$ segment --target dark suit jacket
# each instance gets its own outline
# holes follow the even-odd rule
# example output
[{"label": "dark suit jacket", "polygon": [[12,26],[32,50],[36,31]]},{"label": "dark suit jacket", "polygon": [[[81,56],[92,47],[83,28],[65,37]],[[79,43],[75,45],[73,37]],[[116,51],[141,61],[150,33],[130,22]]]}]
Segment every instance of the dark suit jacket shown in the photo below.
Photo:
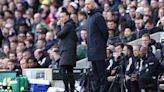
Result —
[{"label": "dark suit jacket", "polygon": [[105,20],[104,19],[102,15],[99,11],[100,10],[93,9],[95,10],[92,10],[89,14],[89,16],[87,20],[88,37],[88,60],[91,61],[98,61],[106,59],[106,46],[108,38],[108,31]]},{"label": "dark suit jacket", "polygon": [[59,64],[60,65],[71,65],[75,66],[76,64],[76,43],[78,40],[77,41],[77,36],[75,30],[75,25],[73,21],[71,20],[67,20],[69,21],[65,22],[64,26],[61,28],[59,25],[57,28],[58,32],[57,33],[57,37],[59,40],[59,46],[61,57]]}]

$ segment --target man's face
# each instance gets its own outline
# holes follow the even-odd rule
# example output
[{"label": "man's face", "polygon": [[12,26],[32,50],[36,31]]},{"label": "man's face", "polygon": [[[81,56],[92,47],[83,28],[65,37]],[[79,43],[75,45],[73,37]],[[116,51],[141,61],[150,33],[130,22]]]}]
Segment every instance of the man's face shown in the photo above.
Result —
[{"label": "man's face", "polygon": [[143,47],[144,46],[148,46],[150,42],[150,41],[149,37],[143,37],[141,38],[142,42]]},{"label": "man's face", "polygon": [[21,69],[23,69],[28,68],[28,64],[26,60],[24,59],[23,58],[20,62]]},{"label": "man's face", "polygon": [[8,62],[8,66],[9,70],[13,70],[15,67],[15,66],[14,62]]},{"label": "man's face", "polygon": [[93,0],[86,0],[85,3],[85,7],[87,10],[88,11],[92,10],[94,7],[93,8],[94,4]]}]

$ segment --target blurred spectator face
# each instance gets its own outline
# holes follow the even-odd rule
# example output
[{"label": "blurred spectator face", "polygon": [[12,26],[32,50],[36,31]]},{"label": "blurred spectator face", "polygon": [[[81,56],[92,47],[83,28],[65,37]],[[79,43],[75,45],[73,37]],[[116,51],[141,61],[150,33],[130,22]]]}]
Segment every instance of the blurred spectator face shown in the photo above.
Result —
[{"label": "blurred spectator face", "polygon": [[16,51],[17,45],[17,43],[15,42],[10,42],[10,48],[12,51]]},{"label": "blurred spectator face", "polygon": [[148,46],[149,45],[151,41],[149,37],[143,37],[141,38],[142,42],[142,46]]},{"label": "blurred spectator face", "polygon": [[164,5],[164,0],[158,0],[158,5],[159,7],[163,7]]},{"label": "blurred spectator face", "polygon": [[17,52],[17,60],[20,61],[21,60],[23,56],[22,57],[22,52]]},{"label": "blurred spectator face", "polygon": [[67,9],[70,14],[76,13],[75,12],[76,10],[70,5],[69,5]]},{"label": "blurred spectator face", "polygon": [[113,21],[108,21],[107,23],[107,27],[110,29],[115,29],[116,27],[116,23]]},{"label": "blurred spectator face", "polygon": [[0,26],[1,28],[4,24],[4,19],[2,18],[0,18]]},{"label": "blurred spectator face", "polygon": [[42,55],[41,50],[42,49],[36,49],[34,53],[35,58],[38,60],[39,60]]},{"label": "blurred spectator face", "polygon": [[80,22],[85,19],[85,16],[78,13],[78,16],[77,17],[79,22]]},{"label": "blurred spectator face", "polygon": [[24,11],[24,7],[22,3],[16,3],[16,6],[19,11]]},{"label": "blurred spectator face", "polygon": [[2,34],[6,39],[8,37],[9,33],[9,32],[8,28],[3,28],[2,30]]},{"label": "blurred spectator face", "polygon": [[123,49],[122,49],[121,45],[119,45],[115,47],[115,52],[120,53],[121,53]]},{"label": "blurred spectator face", "polygon": [[22,51],[26,48],[24,42],[19,42],[17,46],[17,48],[21,49],[19,50]]},{"label": "blurred spectator face", "polygon": [[39,65],[37,63],[38,61],[33,60],[35,59],[30,59],[29,58],[28,63],[29,68],[35,68]]},{"label": "blurred spectator face", "polygon": [[142,25],[142,20],[135,20],[135,25],[136,29],[141,29]]},{"label": "blurred spectator face", "polygon": [[88,11],[89,11],[95,8],[95,4],[94,0],[85,0],[85,7],[87,10]]},{"label": "blurred spectator face", "polygon": [[123,48],[123,52],[125,56],[129,56],[130,54],[130,52],[127,46],[124,46]]},{"label": "blurred spectator face", "polygon": [[9,61],[8,64],[8,68],[10,71],[14,70],[15,66],[15,63],[11,61]]},{"label": "blurred spectator face", "polygon": [[23,33],[19,33],[18,36],[18,41],[24,41],[26,38],[25,34]]},{"label": "blurred spectator face", "polygon": [[63,2],[63,6],[65,7],[69,7],[68,6],[71,1],[72,0],[64,0]]},{"label": "blurred spectator face", "polygon": [[104,11],[106,11],[106,12],[110,10],[110,8],[109,4],[105,3],[104,6]]},{"label": "blurred spectator face", "polygon": [[76,14],[71,14],[70,17],[75,23],[78,23],[78,18]]},{"label": "blurred spectator face", "polygon": [[21,12],[17,11],[15,11],[15,17],[18,19],[20,19],[22,16]]},{"label": "blurred spectator face", "polygon": [[135,18],[135,15],[136,13],[134,8],[130,8],[129,13],[131,17],[131,18]]},{"label": "blurred spectator face", "polygon": [[136,57],[138,57],[140,53],[140,49],[139,46],[135,45],[134,47],[133,45],[133,55]]},{"label": "blurred spectator face", "polygon": [[10,18],[9,17],[6,21],[6,22],[11,24],[12,25],[16,24],[15,23],[14,19]]},{"label": "blurred spectator face", "polygon": [[3,12],[8,10],[8,6],[7,5],[3,5],[2,8]]},{"label": "blurred spectator face", "polygon": [[25,59],[21,59],[20,64],[21,69],[25,69],[28,68],[28,61]]},{"label": "blurred spectator face", "polygon": [[52,32],[47,32],[46,35],[46,41],[48,41],[51,40],[49,41],[53,40],[54,37]]},{"label": "blurred spectator face", "polygon": [[148,30],[152,29],[153,28],[153,24],[149,23],[146,23],[144,28]]},{"label": "blurred spectator face", "polygon": [[19,32],[24,33],[25,33],[29,30],[28,29],[25,25],[20,25],[19,28]]},{"label": "blurred spectator face", "polygon": [[79,0],[79,4],[80,8],[83,8],[85,5],[85,0]]},{"label": "blurred spectator face", "polygon": [[15,3],[14,2],[10,2],[9,5],[9,9],[10,11],[14,11],[16,8]]},{"label": "blurred spectator face", "polygon": [[158,8],[158,4],[157,0],[151,0],[150,5],[153,9]]},{"label": "blurred spectator face", "polygon": [[158,15],[159,18],[162,18],[164,15],[164,6],[163,8],[159,8]]},{"label": "blurred spectator face", "polygon": [[9,59],[15,61],[16,61],[17,56],[16,58],[16,54],[13,53],[9,53]]},{"label": "blurred spectator face", "polygon": [[40,14],[38,13],[37,12],[34,16],[34,21],[36,24],[40,22],[41,20],[42,19]]},{"label": "blurred spectator face", "polygon": [[149,4],[147,0],[141,0],[141,7],[145,7],[149,6]]},{"label": "blurred spectator face", "polygon": [[10,50],[9,45],[3,45],[3,51],[7,56]]},{"label": "blurred spectator face", "polygon": [[22,57],[25,59],[28,59],[32,56],[30,51],[25,51],[22,53]]},{"label": "blurred spectator face", "polygon": [[145,7],[144,10],[144,15],[147,15],[152,16],[152,12],[150,8],[151,7]]},{"label": "blurred spectator face", "polygon": [[109,11],[108,13],[107,11],[107,20],[113,20],[114,18],[113,13]]},{"label": "blurred spectator face", "polygon": [[86,40],[87,38],[87,30],[81,30],[80,35],[82,40]]},{"label": "blurred spectator face", "polygon": [[36,29],[37,32],[41,32],[42,31],[44,27],[40,24],[37,24]]},{"label": "blurred spectator face", "polygon": [[144,46],[140,48],[140,56],[142,57],[146,56],[148,49],[147,45],[146,47]]},{"label": "blurred spectator face", "polygon": [[148,15],[144,15],[143,18],[144,23],[145,22],[149,19],[150,19],[150,16]]},{"label": "blurred spectator face", "polygon": [[132,36],[132,32],[130,28],[125,28],[124,32],[124,36],[127,37],[128,37]]},{"label": "blurred spectator face", "polygon": [[25,17],[28,19],[31,19],[33,15],[33,10],[29,8],[30,9],[27,9],[25,13]]},{"label": "blurred spectator face", "polygon": [[7,58],[3,59],[2,63],[2,67],[1,65],[2,69],[6,69],[4,70],[8,69],[8,68],[7,64],[9,60],[10,59]]},{"label": "blurred spectator face", "polygon": [[44,49],[45,47],[45,42],[42,40],[38,40],[37,43],[37,48],[40,49]]},{"label": "blurred spectator face", "polygon": [[29,40],[33,40],[34,39],[32,35],[30,33],[26,33],[26,39]]},{"label": "blurred spectator face", "polygon": [[47,36],[43,33],[38,33],[37,39],[40,40],[44,40],[46,37]]},{"label": "blurred spectator face", "polygon": [[3,5],[7,3],[7,1],[5,0],[1,0],[0,4]]}]

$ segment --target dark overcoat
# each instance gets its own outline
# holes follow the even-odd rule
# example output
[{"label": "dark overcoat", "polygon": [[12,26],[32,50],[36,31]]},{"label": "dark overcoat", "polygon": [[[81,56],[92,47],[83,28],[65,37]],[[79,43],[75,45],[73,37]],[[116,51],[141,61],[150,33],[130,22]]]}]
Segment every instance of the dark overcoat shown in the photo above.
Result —
[{"label": "dark overcoat", "polygon": [[75,30],[75,23],[71,20],[69,20],[65,22],[63,27],[61,28],[59,25],[57,28],[58,33],[57,31],[57,37],[59,40],[59,46],[61,58],[60,57],[59,65],[70,65],[75,66],[76,64],[76,46],[77,38]]},{"label": "dark overcoat", "polygon": [[96,61],[105,60],[106,58],[106,49],[108,37],[108,30],[105,20],[102,15],[100,11],[97,9],[93,9],[95,10],[90,11],[89,15],[87,19],[87,23],[88,35],[88,52],[87,50],[88,60],[91,61]]}]

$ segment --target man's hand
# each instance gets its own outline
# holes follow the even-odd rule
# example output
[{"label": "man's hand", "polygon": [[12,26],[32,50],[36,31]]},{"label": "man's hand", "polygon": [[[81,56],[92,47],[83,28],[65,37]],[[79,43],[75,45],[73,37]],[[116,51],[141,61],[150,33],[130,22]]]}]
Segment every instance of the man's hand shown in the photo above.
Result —
[{"label": "man's hand", "polygon": [[109,82],[114,80],[116,77],[114,76],[108,76],[107,79]]}]

